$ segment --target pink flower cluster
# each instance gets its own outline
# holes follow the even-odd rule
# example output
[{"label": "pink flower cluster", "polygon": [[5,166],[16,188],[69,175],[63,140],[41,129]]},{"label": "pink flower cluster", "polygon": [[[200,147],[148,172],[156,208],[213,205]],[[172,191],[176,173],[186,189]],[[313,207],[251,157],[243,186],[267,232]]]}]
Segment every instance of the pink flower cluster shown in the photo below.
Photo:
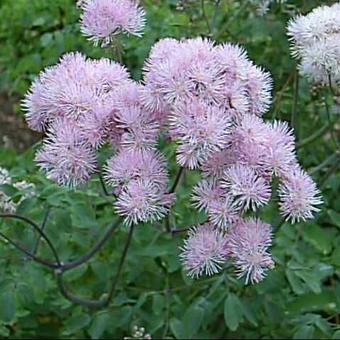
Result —
[{"label": "pink flower cluster", "polygon": [[105,177],[110,185],[114,186],[117,199],[115,203],[117,212],[126,218],[126,223],[153,221],[164,216],[173,202],[173,195],[167,193],[168,178],[165,159],[155,150],[159,132],[159,124],[156,116],[144,107],[140,100],[141,85],[131,80],[127,71],[120,65],[107,59],[93,60],[87,59],[79,53],[65,54],[58,64],[45,70],[34,83],[23,104],[26,111],[26,119],[30,127],[34,130],[46,132],[47,136],[41,149],[36,156],[36,160],[40,167],[46,171],[47,177],[61,185],[76,187],[89,181],[92,174],[98,171],[97,150],[106,143],[110,143],[117,152],[107,163]]},{"label": "pink flower cluster", "polygon": [[211,40],[197,38],[188,40],[163,39],[154,46],[144,68],[144,83],[140,84],[132,81],[124,67],[107,59],[91,60],[78,53],[65,55],[58,64],[45,70],[34,83],[24,102],[28,124],[32,129],[46,132],[47,136],[43,146],[36,156],[37,163],[47,172],[47,177],[59,184],[73,187],[86,183],[98,169],[97,152],[105,144],[110,143],[116,151],[104,167],[104,177],[116,198],[114,205],[118,214],[125,217],[126,224],[157,221],[167,215],[175,199],[174,194],[169,192],[166,159],[157,150],[157,143],[161,132],[177,145],[177,162],[181,167],[200,170],[203,179],[193,188],[193,206],[207,214],[207,222],[203,225],[192,228],[182,249],[181,258],[189,276],[212,275],[222,270],[224,264],[229,261],[234,264],[238,277],[245,277],[246,282],[256,283],[264,278],[268,270],[275,266],[269,250],[272,240],[271,227],[257,218],[250,216],[271,201],[273,183],[278,183],[279,209],[284,218],[294,223],[312,218],[322,202],[319,191],[310,176],[302,170],[297,161],[293,131],[283,121],[266,122],[262,117],[269,107],[271,100],[271,76],[249,60],[244,49],[232,44],[215,45]]},{"label": "pink flower cluster", "polygon": [[124,33],[137,36],[141,36],[145,23],[145,12],[138,4],[138,0],[84,0],[79,4],[83,11],[81,19],[81,29],[83,34],[89,38],[96,45],[100,42],[102,47],[108,46],[114,39],[117,34]]},{"label": "pink flower cluster", "polygon": [[144,105],[153,112],[168,117],[169,135],[172,140],[177,143],[177,161],[180,166],[201,170],[204,179],[194,188],[193,203],[195,207],[206,212],[209,221],[204,225],[192,229],[185,243],[181,257],[189,275],[195,277],[205,274],[210,275],[220,271],[223,263],[230,259],[236,267],[239,278],[244,275],[247,282],[259,282],[274,263],[268,251],[272,238],[270,226],[257,219],[244,217],[269,203],[272,195],[272,184],[274,179],[279,181],[280,210],[282,215],[294,223],[311,218],[321,201],[318,190],[312,179],[302,170],[297,162],[293,132],[285,122],[265,122],[262,117],[269,107],[271,99],[271,79],[269,75],[251,62],[242,48],[231,44],[217,45],[208,40],[198,38],[179,41],[172,39],[163,39],[154,46],[144,68],[145,85],[142,98]]}]

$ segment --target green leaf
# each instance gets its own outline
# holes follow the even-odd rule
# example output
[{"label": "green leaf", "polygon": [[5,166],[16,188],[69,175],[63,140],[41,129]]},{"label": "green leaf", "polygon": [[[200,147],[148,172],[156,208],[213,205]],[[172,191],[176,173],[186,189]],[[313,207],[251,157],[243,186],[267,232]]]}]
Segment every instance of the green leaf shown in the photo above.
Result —
[{"label": "green leaf", "polygon": [[242,306],[239,299],[235,294],[232,293],[231,292],[225,301],[224,308],[224,314],[225,322],[227,326],[231,331],[235,331],[238,327],[240,322],[244,319],[242,317],[243,315]]},{"label": "green leaf", "polygon": [[19,190],[13,186],[9,184],[1,184],[0,187],[0,192],[4,192],[7,196],[12,196],[19,192]]},{"label": "green leaf", "polygon": [[170,319],[170,328],[173,334],[176,338],[177,339],[181,339],[185,338],[185,329],[181,321],[175,318],[171,318],[173,319]]},{"label": "green leaf", "polygon": [[334,293],[329,291],[324,291],[320,294],[309,293],[302,295],[293,300],[288,306],[288,311],[294,313],[299,313],[308,311],[323,310],[328,310],[334,313],[336,306],[336,297]]},{"label": "green leaf", "polygon": [[296,275],[301,278],[314,293],[318,293],[317,294],[321,292],[321,287],[320,276],[313,272],[306,270],[307,271],[301,270],[299,270],[295,272]]},{"label": "green leaf", "polygon": [[257,320],[256,319],[256,315],[254,311],[250,302],[243,300],[242,303],[242,310],[243,314],[248,321],[253,325],[256,327],[258,326]]},{"label": "green leaf", "polygon": [[67,320],[65,324],[65,328],[63,332],[64,335],[71,335],[77,332],[85,327],[90,323],[91,319],[89,315],[85,314],[76,314],[67,319]]},{"label": "green leaf", "polygon": [[338,330],[333,334],[332,339],[340,339],[340,330]]},{"label": "green leaf", "polygon": [[315,330],[313,326],[308,325],[304,325],[300,327],[295,334],[294,333],[293,339],[312,339],[314,334],[314,330]]},{"label": "green leaf", "polygon": [[14,319],[16,311],[16,307],[15,298],[13,290],[5,290],[7,291],[3,291],[0,295],[0,320],[4,322],[5,323],[11,323]]},{"label": "green leaf", "polygon": [[112,327],[114,327],[114,323],[111,322],[111,318],[109,314],[106,312],[99,312],[94,318],[88,331],[88,332],[91,337],[91,339],[100,339],[107,328],[110,326],[110,330],[112,331]]},{"label": "green leaf", "polygon": [[204,312],[203,308],[199,306],[195,305],[191,305],[186,311],[184,315],[183,322],[184,325],[186,338],[191,338],[197,333],[201,326],[203,320]]},{"label": "green leaf", "polygon": [[80,228],[89,228],[89,229],[97,225],[95,214],[94,210],[89,202],[76,201],[72,203],[71,211],[71,215],[72,223],[75,227]]},{"label": "green leaf", "polygon": [[53,34],[51,33],[46,33],[42,35],[40,39],[41,41],[41,46],[45,48],[46,47],[50,45],[52,43],[53,39]]},{"label": "green leaf", "polygon": [[337,212],[333,210],[328,210],[328,214],[330,218],[334,225],[338,227],[339,229],[340,227],[340,213]]},{"label": "green leaf", "polygon": [[328,337],[329,337],[331,331],[331,327],[327,320],[323,319],[320,315],[315,321],[315,326]]},{"label": "green leaf", "polygon": [[300,278],[296,276],[295,271],[288,269],[286,271],[286,275],[289,282],[294,292],[295,293],[299,295],[300,295],[306,292],[305,291],[303,283]]},{"label": "green leaf", "polygon": [[311,244],[318,250],[323,254],[325,255],[330,253],[332,249],[332,243],[334,235],[333,234],[329,232],[329,230],[321,228],[321,227],[315,224],[310,225],[304,229],[304,239]]}]

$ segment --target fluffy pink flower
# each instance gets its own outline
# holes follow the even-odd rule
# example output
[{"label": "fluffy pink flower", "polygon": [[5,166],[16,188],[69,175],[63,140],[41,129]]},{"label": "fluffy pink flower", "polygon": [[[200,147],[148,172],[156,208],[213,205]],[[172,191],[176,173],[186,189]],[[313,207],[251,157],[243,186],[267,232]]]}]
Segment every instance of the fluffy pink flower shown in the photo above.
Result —
[{"label": "fluffy pink flower", "polygon": [[279,187],[280,207],[280,211],[285,218],[292,221],[292,223],[303,221],[313,218],[313,214],[321,210],[317,207],[322,203],[322,199],[314,181],[306,172],[298,167],[295,167],[282,182]]},{"label": "fluffy pink flower", "polygon": [[153,222],[161,219],[166,216],[175,199],[173,194],[168,194],[158,186],[151,180],[138,179],[130,181],[128,185],[124,187],[119,195],[117,200],[115,203],[116,210],[118,214],[125,217],[125,222],[127,225],[136,224],[140,222]]},{"label": "fluffy pink flower", "polygon": [[213,225],[221,229],[228,229],[231,224],[239,219],[240,209],[237,204],[237,203],[231,195],[226,193],[215,201],[211,203],[208,209],[209,219]]},{"label": "fluffy pink flower", "polygon": [[144,150],[155,149],[159,135],[160,125],[158,121],[158,117],[144,106],[141,101],[141,95],[142,85],[132,82],[120,87],[112,97],[115,107],[113,116],[118,128],[122,130],[121,144],[126,148],[134,150]]},{"label": "fluffy pink flower", "polygon": [[164,157],[160,153],[153,151],[147,151],[141,152],[123,149],[122,148],[117,155],[108,160],[107,164],[105,167],[105,179],[108,184],[114,187],[126,187],[132,180],[141,179],[147,181],[152,181],[155,186],[166,190],[168,183],[168,175],[166,169],[166,162]]},{"label": "fluffy pink flower", "polygon": [[188,238],[185,240],[184,245],[181,249],[182,251],[180,257],[185,269],[190,277],[196,278],[204,274],[209,275],[209,276],[220,272],[224,263],[227,259],[226,244],[226,238],[223,232],[214,228],[211,224],[207,224],[200,226],[191,228]]},{"label": "fluffy pink flower", "polygon": [[283,177],[287,175],[293,166],[297,164],[295,149],[295,139],[292,131],[286,122],[275,121],[270,124],[266,124],[270,127],[269,131],[266,149],[266,155],[264,159],[264,166],[271,170],[273,174],[279,177]]},{"label": "fluffy pink flower", "polygon": [[91,174],[96,171],[96,155],[93,149],[81,136],[79,129],[75,125],[63,120],[55,123],[52,130],[48,135],[47,139],[43,145],[42,149],[36,154],[36,160],[39,166],[47,172],[47,177],[60,185],[75,187],[89,181]]},{"label": "fluffy pink flower", "polygon": [[222,178],[224,171],[229,167],[235,163],[237,159],[234,150],[231,148],[226,148],[213,154],[202,164],[201,169],[204,176],[210,178],[218,179]]},{"label": "fluffy pink flower", "polygon": [[111,105],[105,105],[99,102],[90,113],[89,111],[86,115],[81,116],[78,121],[77,124],[80,129],[80,134],[92,147],[97,149],[103,145],[106,141],[108,136],[109,131],[108,127],[108,123],[112,110]]},{"label": "fluffy pink flower", "polygon": [[215,180],[204,180],[200,182],[194,187],[193,191],[193,195],[192,199],[194,207],[201,211],[209,211],[210,207],[217,201],[219,200],[221,196],[225,193],[218,184]]},{"label": "fluffy pink flower", "polygon": [[269,129],[262,119],[252,115],[245,115],[240,123],[236,125],[231,137],[232,143],[232,148],[236,158],[236,162],[253,168],[259,173],[271,173],[271,169],[267,165],[265,161],[268,153],[267,149],[269,134]]},{"label": "fluffy pink flower", "polygon": [[245,72],[246,76],[246,87],[248,94],[250,98],[250,112],[258,116],[262,116],[266,112],[267,112],[271,103],[271,97],[272,81],[271,77],[269,73],[265,72],[260,68],[254,65],[249,65]]},{"label": "fluffy pink flower", "polygon": [[177,151],[177,160],[180,165],[188,167],[191,169],[196,168],[213,153],[222,149],[228,144],[231,124],[230,120],[224,113],[224,112],[213,106],[209,106],[199,101],[193,101],[177,107],[170,117],[170,133],[180,144]]},{"label": "fluffy pink flower", "polygon": [[81,32],[97,45],[99,42],[104,47],[110,44],[114,39],[117,34],[124,33],[137,36],[141,36],[145,23],[145,12],[139,5],[137,0],[86,0],[82,5],[83,13],[81,19]]},{"label": "fluffy pink flower", "polygon": [[250,218],[238,222],[233,227],[230,234],[228,236],[228,245],[227,243],[228,255],[232,258],[239,278],[245,277],[245,283],[258,283],[264,278],[268,269],[272,269],[274,266],[274,262],[268,250],[272,242],[272,234],[270,225],[264,223],[257,219]]},{"label": "fluffy pink flower", "polygon": [[97,60],[86,59],[81,53],[68,53],[63,56],[58,64],[46,69],[33,84],[24,101],[23,106],[26,112],[26,120],[31,128],[38,131],[47,130],[49,125],[56,119],[66,117],[74,121],[77,121],[87,115],[91,115],[101,105],[110,106],[112,102],[109,94],[115,90],[120,86],[129,82],[129,78],[125,68],[107,59]]},{"label": "fluffy pink flower", "polygon": [[268,203],[271,196],[271,188],[265,179],[256,174],[256,173],[251,167],[239,164],[232,166],[226,170],[221,185],[234,199],[238,207],[244,211],[250,209],[254,211],[259,207]]}]

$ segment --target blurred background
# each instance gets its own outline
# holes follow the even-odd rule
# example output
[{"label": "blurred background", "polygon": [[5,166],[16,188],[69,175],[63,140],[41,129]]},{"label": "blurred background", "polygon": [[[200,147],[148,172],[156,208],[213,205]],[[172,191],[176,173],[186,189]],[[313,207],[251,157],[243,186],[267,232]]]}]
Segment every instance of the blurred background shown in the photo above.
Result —
[{"label": "blurred background", "polygon": [[[219,42],[235,42],[245,47],[251,59],[271,73],[274,80],[273,103],[265,118],[291,121],[293,111],[298,112],[294,124],[300,162],[316,180],[324,198],[324,207],[314,221],[293,225],[283,223],[275,232],[273,251],[276,267],[261,284],[245,287],[228,268],[222,275],[193,281],[184,276],[178,258],[178,248],[182,243],[181,237],[172,238],[148,225],[138,227],[116,296],[108,309],[93,311],[71,304],[60,295],[52,273],[28,260],[0,239],[0,336],[16,338],[40,337],[75,338],[103,338],[142,337],[149,333],[153,338],[340,338],[340,242],[339,103],[339,98],[334,98],[329,90],[312,86],[307,80],[297,76],[295,60],[291,56],[286,31],[287,20],[299,13],[306,13],[316,6],[331,4],[336,1],[297,0],[293,1],[227,0],[143,0],[147,16],[146,30],[142,39],[129,38],[122,41],[124,48],[123,61],[136,80],[140,80],[143,64],[153,44],[161,38],[207,36]],[[106,57],[114,58],[112,50],[96,48],[81,35],[79,28],[79,11],[74,0],[0,0],[0,167],[8,169],[13,182],[25,181],[34,185],[35,195],[11,192],[17,204],[17,212],[42,223],[47,209],[50,216],[45,228],[63,258],[73,258],[85,252],[111,221],[113,210],[98,192],[98,182],[94,179],[87,191],[69,192],[50,183],[33,163],[34,153],[42,136],[28,130],[19,104],[31,83],[43,68],[56,63],[64,52],[79,51],[93,58]],[[111,273],[116,268],[127,231],[122,229],[101,253],[89,263],[69,273],[67,279],[72,290],[85,296],[100,297],[107,289]],[[189,199],[192,186],[198,181],[200,174],[193,172],[185,177],[175,208],[175,224],[183,227],[197,223],[201,217],[190,207]],[[0,229],[29,247],[34,245],[35,235],[18,222],[0,222]],[[264,220],[275,226],[281,221],[273,204],[261,213]],[[175,154],[172,146],[164,146],[167,156]],[[39,249],[43,256],[50,257],[43,243]],[[174,161],[170,168],[172,174],[177,171]],[[208,34],[207,19],[213,24]],[[294,95],[299,88],[297,99]]]}]

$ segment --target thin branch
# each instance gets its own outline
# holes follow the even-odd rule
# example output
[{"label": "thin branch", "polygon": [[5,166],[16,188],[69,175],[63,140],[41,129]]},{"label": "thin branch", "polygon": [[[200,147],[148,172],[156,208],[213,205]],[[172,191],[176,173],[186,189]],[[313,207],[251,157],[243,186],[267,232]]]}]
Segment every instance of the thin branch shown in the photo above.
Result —
[{"label": "thin branch", "polygon": [[220,37],[225,31],[233,38],[235,37],[228,29],[229,26],[233,20],[234,20],[242,13],[246,6],[248,6],[248,2],[247,1],[243,1],[242,5],[240,6],[238,10],[234,15],[235,16],[229,16],[229,19],[225,21],[224,25],[222,27],[217,34],[216,39],[220,38]]},{"label": "thin branch", "polygon": [[274,100],[274,104],[275,104],[272,116],[272,119],[275,119],[279,110],[281,106],[281,102],[283,97],[283,95],[286,89],[290,83],[294,75],[294,72],[291,72],[285,83],[279,91],[277,91]]},{"label": "thin branch", "polygon": [[340,150],[338,150],[335,152],[325,160],[317,166],[311,169],[309,172],[310,175],[313,175],[318,172],[322,170],[326,167],[334,162],[337,162],[339,159],[340,154]]},{"label": "thin branch", "polygon": [[128,236],[120,261],[116,274],[115,278],[111,287],[107,300],[107,305],[109,304],[113,296],[118,282],[125,262],[129,247],[130,247],[131,242],[135,226],[133,224],[130,228]]},{"label": "thin branch", "polygon": [[98,175],[100,180],[100,181],[103,191],[106,196],[112,196],[108,191],[104,180],[101,172],[100,171]]},{"label": "thin branch", "polygon": [[41,238],[45,240],[53,254],[58,265],[59,266],[61,266],[61,261],[60,263],[59,257],[55,248],[52,243],[44,232],[40,228],[35,222],[26,217],[14,214],[0,214],[0,218],[9,218],[21,220],[27,223],[33,227],[38,233],[41,237]]},{"label": "thin branch", "polygon": [[167,271],[166,276],[166,282],[164,291],[165,291],[166,306],[166,310],[165,325],[162,337],[163,339],[166,338],[169,329],[170,319],[170,293],[171,295],[169,280],[169,275]]},{"label": "thin branch", "polygon": [[299,77],[297,69],[295,71],[294,86],[293,103],[291,117],[291,125],[293,128],[295,132],[296,139],[298,139],[299,128],[298,124],[297,109],[298,105],[299,85]]},{"label": "thin branch", "polygon": [[215,0],[215,8],[213,17],[211,21],[211,25],[210,26],[212,30],[212,34],[213,36],[216,29],[216,21],[218,13],[219,5],[220,7],[221,0]]},{"label": "thin branch", "polygon": [[[44,231],[45,228],[47,223],[50,212],[50,208],[49,206],[46,210],[42,224],[40,229],[42,230],[40,231]],[[36,255],[38,251],[39,244],[40,244],[41,237],[42,236],[38,235],[35,246],[34,246],[33,250],[33,254]]]},{"label": "thin branch", "polygon": [[121,221],[120,217],[118,220],[113,223],[111,227],[107,230],[103,236],[87,253],[76,260],[69,262],[64,263],[59,267],[63,271],[67,271],[71,269],[75,268],[84,264],[92,258],[95,254],[101,250],[101,249],[109,239],[115,230],[117,229],[121,222]]},{"label": "thin branch", "polygon": [[51,263],[45,260],[40,258],[34,254],[27,250],[19,244],[12,240],[4,234],[1,232],[0,231],[0,236],[4,239],[10,244],[30,258],[36,262],[45,266],[51,269],[55,269],[58,268],[58,265],[53,263]]},{"label": "thin branch", "polygon": [[189,226],[188,228],[178,229],[173,229],[172,228],[171,233],[174,237],[175,234],[177,234],[189,231],[190,230]]},{"label": "thin branch", "polygon": [[328,85],[331,93],[335,98],[336,94],[334,90],[332,84],[331,75],[328,71]]},{"label": "thin branch", "polygon": [[339,163],[334,163],[326,172],[319,182],[320,189],[322,189],[324,188],[326,183],[327,183],[327,179],[340,168]]},{"label": "thin branch", "polygon": [[106,298],[104,299],[95,300],[83,298],[75,295],[71,292],[68,289],[65,285],[63,280],[63,276],[64,272],[60,270],[56,270],[55,272],[58,286],[63,296],[75,304],[79,304],[83,306],[95,309],[100,308],[107,307],[111,301],[114,295],[115,290],[121,274],[132,238],[133,233],[134,229],[134,224],[130,228],[129,233],[118,267],[117,271],[112,283],[111,288]]},{"label": "thin branch", "polygon": [[210,24],[208,18],[206,14],[205,7],[205,0],[201,0],[201,4],[202,14],[204,19],[206,23],[209,34],[210,36],[212,32]]},{"label": "thin branch", "polygon": [[170,218],[170,214],[168,214],[165,220],[165,228],[167,233],[171,233]]},{"label": "thin branch", "polygon": [[181,166],[177,174],[174,182],[172,187],[171,188],[170,193],[174,193],[175,192],[180,181],[184,173],[184,170],[186,170],[182,167]]},{"label": "thin branch", "polygon": [[58,287],[61,293],[65,298],[74,303],[77,304],[87,307],[95,309],[99,308],[104,307],[106,300],[94,300],[90,299],[82,298],[73,294],[73,293],[68,290],[64,283],[63,279],[63,275],[64,273],[60,271],[56,271],[55,273]]},{"label": "thin branch", "polygon": [[337,147],[338,145],[338,141],[336,136],[334,132],[334,128],[331,119],[330,112],[328,103],[326,98],[324,98],[324,100],[326,111],[328,122],[331,128],[331,136],[335,146]]},{"label": "thin branch", "polygon": [[308,137],[304,139],[297,143],[296,148],[297,149],[298,149],[302,148],[318,139],[320,137],[326,132],[327,132],[330,126],[330,124],[328,123],[326,124],[318,130]]}]

